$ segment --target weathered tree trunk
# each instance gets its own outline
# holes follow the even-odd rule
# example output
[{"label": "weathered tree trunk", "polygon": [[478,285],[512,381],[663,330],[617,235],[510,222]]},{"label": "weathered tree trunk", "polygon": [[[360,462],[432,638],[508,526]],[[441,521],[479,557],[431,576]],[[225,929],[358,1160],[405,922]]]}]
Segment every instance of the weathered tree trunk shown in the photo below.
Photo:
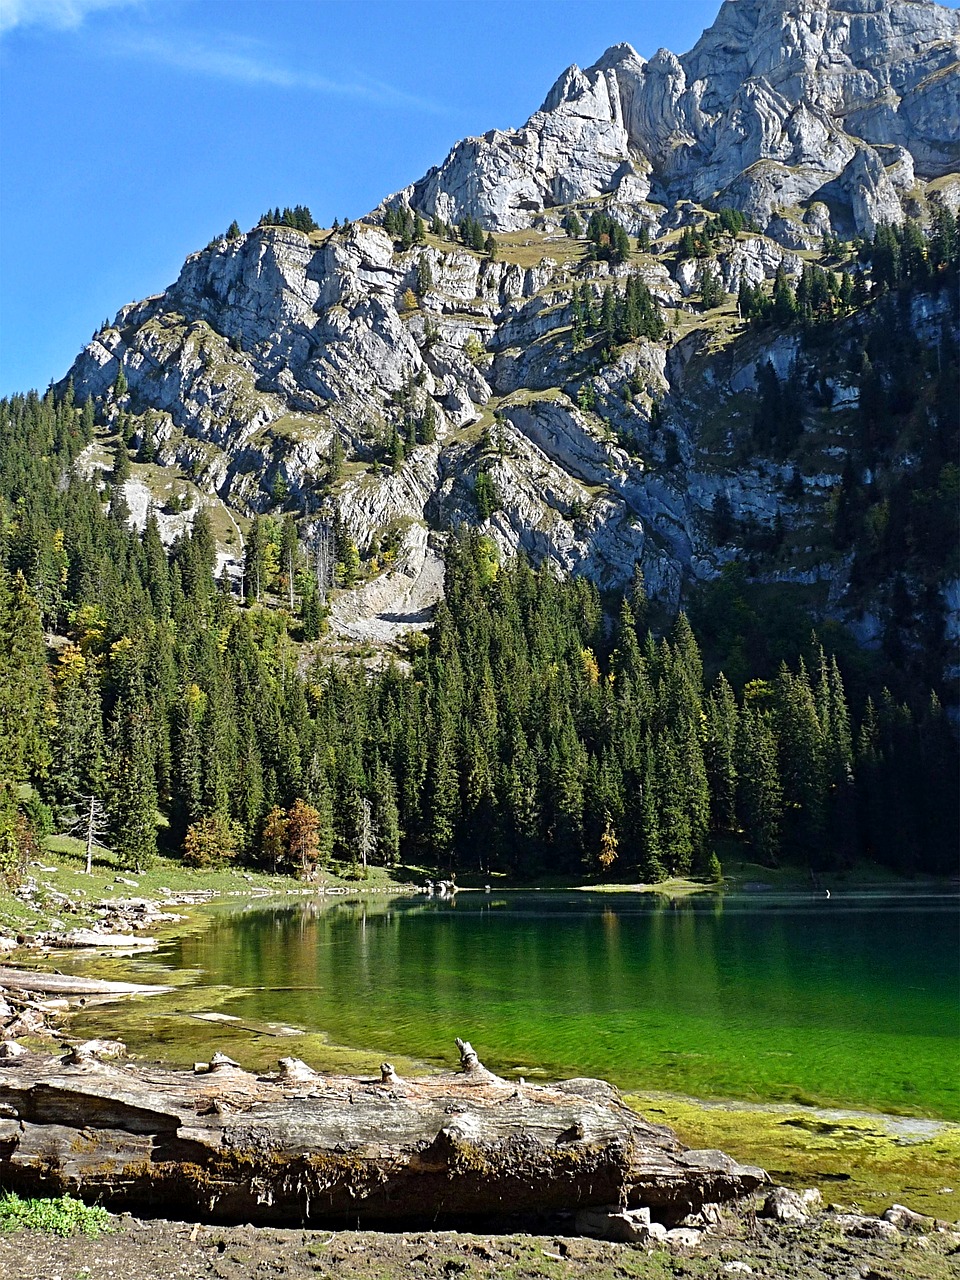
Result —
[{"label": "weathered tree trunk", "polygon": [[0,990],[38,993],[46,995],[72,995],[113,999],[121,996],[159,994],[173,991],[172,986],[118,982],[23,968],[0,967]]},{"label": "weathered tree trunk", "polygon": [[384,1062],[379,1080],[323,1077],[293,1058],[282,1061],[278,1074],[256,1078],[219,1054],[192,1074],[102,1062],[81,1047],[66,1061],[28,1053],[0,1066],[0,1185],[27,1194],[70,1192],[113,1208],[259,1223],[447,1219],[494,1214],[532,1214],[603,1205],[648,1205],[659,1219],[673,1222],[701,1205],[742,1195],[766,1179],[762,1170],[738,1165],[720,1152],[688,1152],[670,1130],[646,1123],[625,1106],[616,1090],[599,1080],[575,1080],[552,1086],[515,1085],[486,1071],[469,1044],[460,1042],[462,1073],[404,1081]]}]

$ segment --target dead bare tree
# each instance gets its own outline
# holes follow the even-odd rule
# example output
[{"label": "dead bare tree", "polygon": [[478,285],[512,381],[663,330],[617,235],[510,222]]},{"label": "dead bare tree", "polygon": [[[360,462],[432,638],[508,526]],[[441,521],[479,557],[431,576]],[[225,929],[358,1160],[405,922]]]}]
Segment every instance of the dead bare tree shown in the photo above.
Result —
[{"label": "dead bare tree", "polygon": [[83,808],[79,811],[75,810],[74,815],[66,826],[67,832],[85,840],[86,846],[86,855],[85,874],[92,875],[92,857],[94,845],[110,853],[109,846],[104,843],[103,838],[109,831],[109,820],[105,806],[94,794],[81,798]]}]

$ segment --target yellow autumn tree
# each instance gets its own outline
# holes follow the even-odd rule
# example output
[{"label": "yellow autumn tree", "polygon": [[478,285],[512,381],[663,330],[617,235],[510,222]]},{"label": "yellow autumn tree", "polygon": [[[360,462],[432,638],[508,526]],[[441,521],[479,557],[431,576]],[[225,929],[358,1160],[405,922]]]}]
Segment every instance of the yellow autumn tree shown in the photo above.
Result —
[{"label": "yellow autumn tree", "polygon": [[598,854],[598,862],[603,872],[607,872],[618,856],[618,840],[609,814],[607,814],[603,833],[600,838]]},{"label": "yellow autumn tree", "polygon": [[298,875],[305,879],[311,878],[314,873],[319,855],[320,816],[319,811],[299,798],[290,809],[287,819],[287,845],[289,857]]},{"label": "yellow autumn tree", "polygon": [[195,867],[213,867],[235,858],[239,850],[242,833],[240,825],[221,814],[212,814],[187,827],[183,848],[183,859],[186,864]]}]

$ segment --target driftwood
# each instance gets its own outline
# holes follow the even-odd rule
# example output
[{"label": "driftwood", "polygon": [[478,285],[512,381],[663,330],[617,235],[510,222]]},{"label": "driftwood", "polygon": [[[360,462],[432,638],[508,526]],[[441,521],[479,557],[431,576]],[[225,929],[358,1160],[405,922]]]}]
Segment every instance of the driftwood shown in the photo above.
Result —
[{"label": "driftwood", "polygon": [[171,992],[174,987],[155,984],[139,984],[78,977],[71,975],[22,968],[0,967],[0,990],[59,995],[98,996],[109,998],[120,996],[157,994]]},{"label": "driftwood", "polygon": [[595,1206],[648,1206],[659,1221],[674,1222],[706,1203],[726,1200],[751,1190],[767,1178],[762,1170],[738,1165],[720,1152],[686,1150],[669,1129],[648,1124],[625,1106],[615,1088],[598,1080],[578,1080],[547,1086],[510,1083],[485,1070],[468,1042],[460,1042],[461,1073],[404,1081],[384,1062],[380,1079],[326,1078],[296,1059],[284,1059],[277,1074],[257,1078],[218,1053],[190,1073],[101,1061],[94,1050],[73,1049],[67,1061],[33,1053],[0,1062],[0,1185],[27,1194],[71,1193],[115,1208],[250,1223],[295,1223],[462,1219],[467,1216],[546,1213]]}]

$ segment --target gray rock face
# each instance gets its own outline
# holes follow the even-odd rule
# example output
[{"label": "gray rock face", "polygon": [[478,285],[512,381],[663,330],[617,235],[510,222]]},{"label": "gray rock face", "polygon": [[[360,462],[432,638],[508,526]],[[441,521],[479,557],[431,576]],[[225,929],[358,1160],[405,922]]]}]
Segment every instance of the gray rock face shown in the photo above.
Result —
[{"label": "gray rock face", "polygon": [[636,217],[649,196],[664,204],[683,198],[732,204],[767,226],[780,209],[825,197],[857,231],[871,233],[877,221],[903,219],[898,191],[955,170],[960,159],[960,16],[955,10],[920,0],[725,0],[714,24],[683,58],[662,49],[647,62],[628,44],[616,45],[585,71],[573,65],[556,82],[541,107],[520,130],[496,131],[458,143],[440,167],[392,198],[450,222],[469,214],[494,231],[518,229],[552,206],[609,194]]},{"label": "gray rock face", "polygon": [[[78,397],[103,396],[106,416],[151,409],[158,458],[192,477],[190,507],[160,517],[166,539],[182,534],[206,492],[246,515],[270,509],[279,486],[298,504],[308,533],[324,507],[334,507],[363,555],[377,558],[373,581],[334,600],[332,625],[349,639],[381,641],[425,623],[443,588],[437,531],[480,519],[475,486],[482,471],[492,480],[498,502],[482,529],[507,554],[520,550],[618,592],[642,564],[649,594],[670,609],[690,581],[711,579],[739,552],[712,536],[713,512],[726,501],[756,533],[819,520],[843,465],[832,457],[802,482],[804,497],[789,496],[790,467],[748,454],[754,392],[767,362],[784,381],[803,355],[795,335],[769,330],[728,342],[722,326],[688,326],[704,261],[674,262],[673,233],[702,216],[694,202],[721,193],[767,226],[767,231],[722,238],[710,260],[727,293],[803,269],[801,253],[840,229],[896,220],[960,146],[955,93],[958,14],[923,0],[728,0],[713,27],[684,59],[662,51],[646,62],[627,45],[612,47],[592,68],[564,72],[526,128],[459,143],[442,167],[396,197],[447,221],[470,213],[498,230],[537,226],[503,246],[499,261],[439,238],[400,252],[375,217],[334,233],[263,227],[192,255],[167,291],[126,307],[92,339],[69,371]],[[590,291],[595,306],[637,271],[664,310],[669,330],[663,341],[628,343],[613,359],[572,341],[572,286]],[[628,264],[582,263],[549,208],[604,196],[627,225],[666,233]],[[803,547],[800,563],[775,566],[775,580],[829,585],[838,613],[849,566]],[[946,307],[921,298],[912,321],[925,342],[937,342]],[[135,521],[142,526],[157,491],[135,477],[124,490]],[[857,389],[836,376],[827,389],[837,413],[856,404]],[[960,588],[945,586],[949,635],[960,633]],[[236,524],[217,565],[235,571],[243,537]],[[960,178],[937,180],[937,197],[952,207],[960,201]],[[865,639],[875,641],[882,623],[866,610],[859,621]],[[119,400],[113,389],[121,366],[129,389]],[[434,429],[417,435],[426,414]],[[396,431],[406,447],[390,450]]]}]

